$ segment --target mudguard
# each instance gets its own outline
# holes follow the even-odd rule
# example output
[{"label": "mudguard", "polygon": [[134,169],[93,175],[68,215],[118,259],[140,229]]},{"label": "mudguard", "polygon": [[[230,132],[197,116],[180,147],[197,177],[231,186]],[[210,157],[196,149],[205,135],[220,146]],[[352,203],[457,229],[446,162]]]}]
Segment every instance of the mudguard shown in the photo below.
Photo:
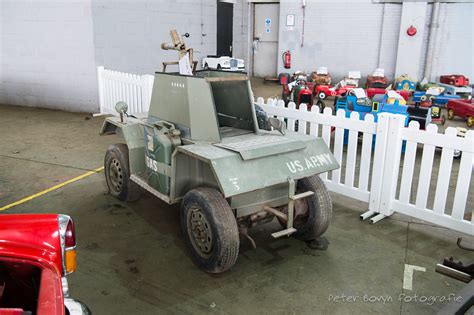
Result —
[{"label": "mudguard", "polygon": [[128,117],[125,122],[121,122],[119,117],[107,117],[104,121],[100,133],[102,135],[116,134],[120,136],[125,140],[125,144],[128,145],[129,153],[130,173],[141,173],[145,172],[145,165],[144,161],[145,151],[144,130],[142,120]]},{"label": "mudguard", "polygon": [[[245,136],[232,137],[230,141],[225,141],[215,145],[201,143],[177,147],[178,152],[191,156],[209,164],[217,181],[221,191],[226,198],[243,193],[265,188],[282,183],[288,182],[288,178],[299,179],[339,168],[339,164],[328,148],[323,139],[300,134],[288,131],[286,137],[270,136],[261,137],[262,142],[255,141],[255,137],[249,137],[247,142]],[[267,141],[264,137],[272,137],[272,141]],[[280,141],[276,141],[279,137]]]}]

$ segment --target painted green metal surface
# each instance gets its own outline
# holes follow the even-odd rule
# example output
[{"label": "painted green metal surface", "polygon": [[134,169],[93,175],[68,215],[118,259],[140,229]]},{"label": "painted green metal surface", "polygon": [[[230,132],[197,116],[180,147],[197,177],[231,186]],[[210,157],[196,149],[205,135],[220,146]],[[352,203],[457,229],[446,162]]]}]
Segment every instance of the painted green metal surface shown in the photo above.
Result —
[{"label": "painted green metal surface", "polygon": [[144,136],[144,131],[142,123],[143,119],[127,118],[126,122],[122,123],[119,117],[107,117],[104,121],[100,134],[105,134],[116,133],[124,138],[129,150],[130,172],[133,173],[145,173],[145,152],[144,147],[145,143]]},{"label": "painted green metal surface", "polygon": [[220,143],[213,144],[216,146],[239,153],[243,160],[248,160],[260,158],[272,155],[285,153],[305,149],[307,144],[304,141],[292,139],[288,137],[285,137],[278,133],[259,135],[252,133],[228,138],[224,138]]},{"label": "painted green metal surface", "polygon": [[[296,143],[304,142],[305,148],[288,152],[276,152],[262,157],[244,160],[238,152],[207,143],[202,143],[178,147],[178,151],[209,163],[218,182],[219,186],[225,197],[229,197],[240,194],[287,182],[288,178],[299,179],[339,168],[339,165],[322,139],[288,132],[287,136],[280,136]],[[248,136],[248,140],[259,139],[259,135],[252,135],[253,137]]]}]

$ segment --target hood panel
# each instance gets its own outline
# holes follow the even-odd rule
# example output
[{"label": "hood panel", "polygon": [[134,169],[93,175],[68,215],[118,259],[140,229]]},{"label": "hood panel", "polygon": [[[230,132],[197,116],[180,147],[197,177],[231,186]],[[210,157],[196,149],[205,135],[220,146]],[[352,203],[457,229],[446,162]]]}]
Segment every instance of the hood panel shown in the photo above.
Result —
[{"label": "hood panel", "polygon": [[265,135],[261,136],[249,135],[241,136],[229,138],[220,143],[214,144],[215,146],[239,153],[243,160],[247,160],[256,159],[268,156],[305,149],[307,144],[304,141],[286,138],[280,135]]},{"label": "hood panel", "polygon": [[294,135],[289,138],[297,139],[296,143],[301,142],[305,145],[305,148],[277,154],[270,154],[257,158],[244,159],[237,151],[226,149],[216,145],[204,144],[199,144],[187,145],[178,147],[179,151],[209,163],[221,189],[225,197],[229,197],[275,185],[281,183],[287,182],[288,178],[299,179],[318,174],[339,168],[338,163],[322,139],[304,135]]}]

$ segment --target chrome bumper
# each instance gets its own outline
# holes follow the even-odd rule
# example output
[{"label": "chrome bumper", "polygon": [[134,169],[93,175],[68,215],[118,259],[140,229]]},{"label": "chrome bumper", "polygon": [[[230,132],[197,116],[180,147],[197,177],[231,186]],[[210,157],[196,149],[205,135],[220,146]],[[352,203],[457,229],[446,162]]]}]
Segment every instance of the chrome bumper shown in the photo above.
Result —
[{"label": "chrome bumper", "polygon": [[64,305],[67,310],[69,315],[90,315],[91,313],[90,309],[83,303],[79,301],[77,301],[69,297],[69,293],[68,282],[66,277],[62,277],[62,286],[64,298]]},{"label": "chrome bumper", "polygon": [[70,298],[65,298],[64,301],[65,308],[67,309],[69,314],[72,315],[90,315],[91,313],[90,309],[83,303]]}]

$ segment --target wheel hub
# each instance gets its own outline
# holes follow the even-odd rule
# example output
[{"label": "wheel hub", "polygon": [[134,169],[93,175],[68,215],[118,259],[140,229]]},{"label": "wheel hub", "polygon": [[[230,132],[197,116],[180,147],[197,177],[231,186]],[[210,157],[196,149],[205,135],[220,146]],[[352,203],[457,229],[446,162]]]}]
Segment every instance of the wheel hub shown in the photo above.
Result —
[{"label": "wheel hub", "polygon": [[110,182],[113,190],[118,193],[122,190],[123,184],[123,170],[118,160],[114,158],[109,165],[109,172],[108,170]]},{"label": "wheel hub", "polygon": [[203,212],[200,208],[192,208],[188,213],[188,233],[190,237],[192,245],[199,254],[201,256],[205,258],[209,257],[212,251],[212,245],[213,237],[211,227],[205,216]]}]

